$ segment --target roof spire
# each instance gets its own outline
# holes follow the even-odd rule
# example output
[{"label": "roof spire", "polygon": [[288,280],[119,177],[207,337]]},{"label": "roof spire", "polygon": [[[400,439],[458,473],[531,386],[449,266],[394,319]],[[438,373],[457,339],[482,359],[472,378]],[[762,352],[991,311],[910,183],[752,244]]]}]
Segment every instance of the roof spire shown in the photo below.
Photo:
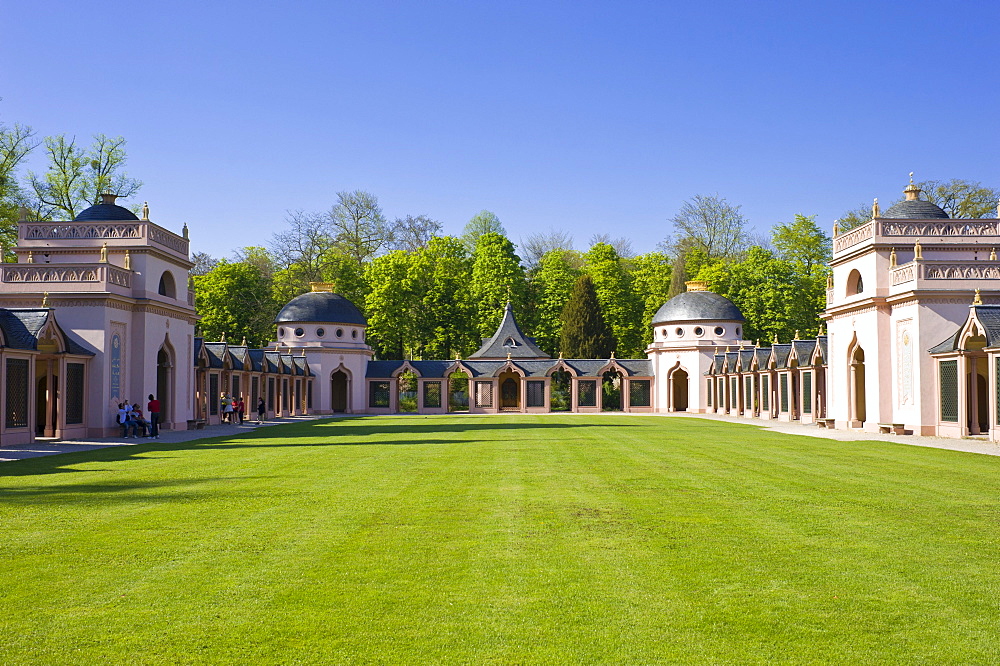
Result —
[{"label": "roof spire", "polygon": [[779,340],[777,332],[775,332],[773,338],[773,344],[778,344],[779,342]]},{"label": "roof spire", "polygon": [[142,221],[149,221],[149,209],[148,202],[144,201],[142,208]]},{"label": "roof spire", "polygon": [[903,191],[907,201],[919,200],[919,195],[922,191],[921,188],[914,183],[913,178],[914,172],[909,172],[910,179],[909,184]]},{"label": "roof spire", "polygon": [[247,346],[247,340],[245,334],[242,339],[241,346]]},{"label": "roof spire", "polygon": [[48,297],[48,293],[47,291],[43,293],[43,297],[41,305],[42,308],[48,308],[50,307]]},{"label": "roof spire", "polygon": [[226,342],[226,334],[224,331],[221,336],[221,342]]},{"label": "roof spire", "polygon": [[919,238],[915,241],[914,248],[914,260],[922,259],[922,246],[920,242]]},{"label": "roof spire", "polygon": [[878,202],[878,198],[875,196],[872,208],[872,218],[873,220],[880,217],[880,208]]},{"label": "roof spire", "polygon": [[893,247],[890,254],[890,267],[894,267],[897,266],[897,257],[896,252],[894,247]]},{"label": "roof spire", "polygon": [[972,305],[976,306],[979,305],[983,305],[983,300],[982,302],[980,290],[978,287],[975,291],[974,297]]}]

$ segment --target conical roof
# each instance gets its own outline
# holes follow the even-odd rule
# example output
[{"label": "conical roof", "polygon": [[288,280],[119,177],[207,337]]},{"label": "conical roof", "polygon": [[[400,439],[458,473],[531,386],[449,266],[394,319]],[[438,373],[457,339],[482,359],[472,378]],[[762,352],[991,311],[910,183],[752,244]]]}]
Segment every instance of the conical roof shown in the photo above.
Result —
[{"label": "conical roof", "polygon": [[479,350],[468,357],[472,359],[505,359],[509,357],[513,359],[542,359],[551,357],[535,344],[534,339],[524,335],[520,329],[515,319],[510,302],[507,302],[503,317],[497,330],[491,338],[484,340],[483,344]]}]

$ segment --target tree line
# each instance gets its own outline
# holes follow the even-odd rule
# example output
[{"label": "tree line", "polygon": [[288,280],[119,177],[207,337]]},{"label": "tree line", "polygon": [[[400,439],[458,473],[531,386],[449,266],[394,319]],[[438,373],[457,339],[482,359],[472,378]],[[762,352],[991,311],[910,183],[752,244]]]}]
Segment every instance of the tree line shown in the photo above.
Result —
[{"label": "tree line", "polygon": [[[575,250],[572,235],[559,229],[531,234],[514,245],[496,214],[485,210],[471,217],[460,236],[442,235],[442,224],[424,214],[387,218],[374,194],[360,190],[340,192],[330,209],[320,212],[290,211],[282,229],[261,245],[240,248],[223,260],[195,251],[191,274],[202,336],[263,345],[273,337],[273,319],[284,303],[309,290],[309,282],[328,282],[363,311],[369,321],[368,340],[380,358],[449,358],[471,354],[495,330],[508,299],[523,329],[548,353],[576,357],[639,357],[652,339],[650,323],[657,309],[694,279],[705,281],[711,290],[731,299],[746,316],[745,337],[763,341],[815,335],[819,329],[832,242],[811,215],[776,224],[767,236],[756,235],[738,206],[717,195],[697,195],[686,201],[670,220],[673,233],[652,252],[636,255],[629,240],[601,233],[590,238],[586,251]],[[65,134],[38,139],[30,126],[0,124],[0,241],[8,252],[16,240],[16,222],[23,213],[33,220],[71,219],[107,191],[126,197],[135,195],[143,183],[125,174],[125,139],[98,134],[86,147]],[[999,191],[971,180],[919,182],[926,196],[954,217],[994,217]],[[26,157],[37,148],[44,151],[48,168],[42,173],[19,173]],[[870,220],[871,206],[860,206],[841,215],[841,230]]]}]

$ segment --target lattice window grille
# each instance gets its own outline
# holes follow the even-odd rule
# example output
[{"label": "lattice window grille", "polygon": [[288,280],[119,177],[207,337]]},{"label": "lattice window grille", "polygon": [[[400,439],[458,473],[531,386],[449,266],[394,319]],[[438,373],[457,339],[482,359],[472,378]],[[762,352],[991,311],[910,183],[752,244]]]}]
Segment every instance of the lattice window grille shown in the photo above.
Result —
[{"label": "lattice window grille", "polygon": [[707,380],[707,389],[706,393],[707,397],[707,406],[712,408],[713,404],[713,397],[714,393],[713,384],[714,383],[712,379]]},{"label": "lattice window grille", "polygon": [[730,404],[731,408],[738,409],[739,405],[738,385],[738,381],[736,377],[730,377],[730,393],[731,391]]},{"label": "lattice window grille", "polygon": [[751,376],[744,377],[744,406],[747,411],[751,410],[753,406],[753,380]]},{"label": "lattice window grille", "polygon": [[85,365],[81,363],[67,363],[66,370],[66,424],[80,424],[84,422],[85,369]]},{"label": "lattice window grille", "polygon": [[370,383],[369,406],[373,408],[388,408],[390,405],[390,382],[386,381],[375,381]]},{"label": "lattice window grille", "polygon": [[7,359],[6,368],[6,391],[5,422],[7,428],[17,428],[28,427],[28,377],[29,361],[25,359]]},{"label": "lattice window grille", "polygon": [[425,408],[440,408],[442,393],[441,382],[433,381],[429,381],[423,383],[423,400]]},{"label": "lattice window grille", "polygon": [[219,392],[219,378],[218,374],[211,374],[209,381],[209,411],[210,415],[217,415],[219,411],[219,401],[220,397]]},{"label": "lattice window grille", "polygon": [[531,380],[527,382],[527,407],[545,407],[545,382],[538,380]]},{"label": "lattice window grille", "polygon": [[802,405],[802,412],[805,414],[812,414],[812,372],[804,372],[802,375],[803,388]]},{"label": "lattice window grille", "polygon": [[631,380],[629,383],[629,394],[630,406],[637,407],[646,407],[650,406],[650,380]]},{"label": "lattice window grille", "polygon": [[267,408],[273,411],[275,404],[275,378],[268,378],[267,393]]},{"label": "lattice window grille", "polygon": [[769,376],[761,376],[761,408],[764,412],[769,410],[770,385]]},{"label": "lattice window grille", "polygon": [[596,407],[596,380],[581,380],[577,382],[578,401],[578,405],[584,407]]},{"label": "lattice window grille", "polygon": [[476,406],[482,408],[492,408],[493,404],[493,383],[489,381],[476,381],[475,386]]},{"label": "lattice window grille", "polygon": [[957,360],[939,361],[940,395],[940,416],[942,422],[958,422],[958,379]]},{"label": "lattice window grille", "polygon": [[782,374],[779,379],[780,393],[780,411],[784,413],[788,412],[788,400],[789,396],[788,387],[788,374]]}]

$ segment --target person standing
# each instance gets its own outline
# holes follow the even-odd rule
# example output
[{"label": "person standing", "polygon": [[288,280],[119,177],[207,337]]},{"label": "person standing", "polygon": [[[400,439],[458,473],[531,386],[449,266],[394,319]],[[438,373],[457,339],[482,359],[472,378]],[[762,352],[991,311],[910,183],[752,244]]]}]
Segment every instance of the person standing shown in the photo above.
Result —
[{"label": "person standing", "polygon": [[257,424],[263,424],[266,410],[265,400],[261,397],[258,402],[257,407]]},{"label": "person standing", "polygon": [[128,422],[128,412],[126,411],[124,403],[118,403],[117,421],[120,427],[120,437],[125,438],[127,434]]},{"label": "person standing", "polygon": [[150,438],[155,439],[159,439],[159,429],[158,427],[160,415],[160,402],[154,398],[154,394],[149,394],[148,398],[147,411],[149,412],[150,424]]}]

